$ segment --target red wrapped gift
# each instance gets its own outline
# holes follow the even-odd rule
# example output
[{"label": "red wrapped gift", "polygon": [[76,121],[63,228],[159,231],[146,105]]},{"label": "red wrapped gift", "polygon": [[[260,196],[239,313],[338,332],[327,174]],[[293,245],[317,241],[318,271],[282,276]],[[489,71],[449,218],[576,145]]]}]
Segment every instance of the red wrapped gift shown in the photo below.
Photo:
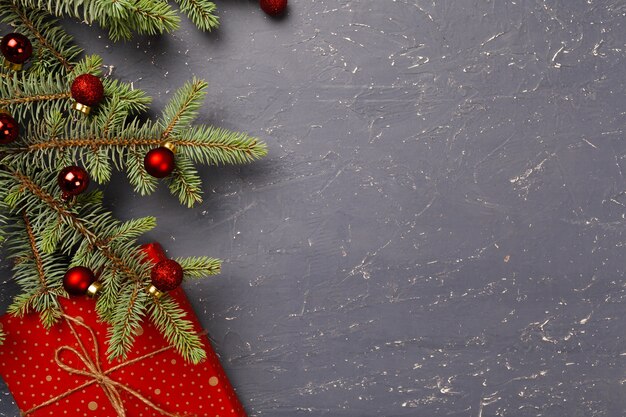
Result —
[{"label": "red wrapped gift", "polygon": [[[99,321],[94,309],[95,301],[87,298],[61,299],[65,315],[61,322],[49,330],[43,328],[37,315],[33,314],[20,319],[6,315],[0,318],[0,322],[6,334],[6,340],[0,348],[0,373],[11,391],[23,417],[61,416],[186,417],[246,417],[245,412],[227,378],[207,337],[202,336],[208,359],[197,365],[186,363],[151,323],[146,323],[131,352],[125,360],[107,361],[105,344],[107,325]],[[182,290],[169,292],[188,313],[198,332],[202,330]]]}]

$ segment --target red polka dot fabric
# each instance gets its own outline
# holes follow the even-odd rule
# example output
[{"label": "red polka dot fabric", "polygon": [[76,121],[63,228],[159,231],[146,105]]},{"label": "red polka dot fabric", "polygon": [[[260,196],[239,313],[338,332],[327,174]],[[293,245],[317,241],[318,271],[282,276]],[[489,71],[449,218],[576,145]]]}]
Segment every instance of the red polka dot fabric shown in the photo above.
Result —
[{"label": "red polka dot fabric", "polygon": [[[66,314],[81,321],[72,325],[83,344],[90,361],[97,364],[93,338],[89,330],[80,323],[95,331],[99,353],[99,362],[103,373],[112,368],[124,364],[106,375],[116,385],[127,417],[158,417],[164,414],[147,405],[130,392],[136,392],[165,412],[178,416],[247,417],[245,412],[222,368],[208,338],[203,337],[208,360],[196,365],[188,364],[175,350],[170,349],[146,359],[141,358],[169,345],[149,322],[144,325],[142,334],[138,336],[131,354],[125,360],[107,361],[105,343],[108,326],[98,321],[93,299],[78,297],[71,299],[63,299],[62,304]],[[80,353],[81,348],[66,319],[49,331],[43,328],[36,314],[21,319],[5,315],[0,320],[7,337],[0,349],[0,373],[13,395],[18,406],[23,413],[41,405],[28,417],[67,416],[111,417],[118,415],[104,389],[92,376],[75,374],[61,368],[55,359],[55,353],[62,347],[58,357],[68,368],[87,371],[88,367],[72,349]],[[202,330],[182,290],[169,292],[188,313],[197,330]],[[90,382],[92,383],[64,396],[67,392]],[[51,404],[40,406],[57,397]],[[131,364],[125,363],[141,359]],[[129,389],[119,388],[119,384]]]}]

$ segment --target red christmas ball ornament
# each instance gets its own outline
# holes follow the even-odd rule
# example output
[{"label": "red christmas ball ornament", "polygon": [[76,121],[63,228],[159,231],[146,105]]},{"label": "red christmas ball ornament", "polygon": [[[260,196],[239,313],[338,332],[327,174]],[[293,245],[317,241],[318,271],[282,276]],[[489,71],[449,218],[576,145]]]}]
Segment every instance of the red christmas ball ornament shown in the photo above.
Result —
[{"label": "red christmas ball ornament", "polygon": [[8,113],[0,112],[0,144],[7,144],[12,142],[16,140],[19,135],[19,126],[15,119],[10,115]]},{"label": "red christmas ball ornament", "polygon": [[144,166],[147,172],[152,176],[158,178],[162,178],[166,177],[172,173],[175,167],[175,156],[171,149],[164,146],[149,150],[144,159]]},{"label": "red christmas ball ornament", "polygon": [[147,260],[155,264],[156,264],[163,260],[167,259],[165,252],[162,247],[158,242],[154,242],[141,245],[141,249],[145,255],[146,259]]},{"label": "red christmas ball ornament", "polygon": [[285,13],[288,4],[288,0],[260,0],[260,6],[262,10],[266,13],[271,16],[279,16]]},{"label": "red christmas ball ornament", "polygon": [[95,281],[95,275],[90,269],[81,266],[77,266],[68,270],[63,277],[63,287],[70,295],[82,295],[86,294],[88,289]]},{"label": "red christmas ball ornament", "polygon": [[90,181],[89,175],[85,169],[77,166],[68,166],[60,171],[57,179],[59,186],[63,192],[62,197],[64,200],[82,193],[88,188]]},{"label": "red christmas ball ornament", "polygon": [[162,260],[153,267],[151,273],[151,279],[152,285],[160,291],[168,291],[176,289],[182,282],[183,278],[183,269],[176,261],[169,259]]},{"label": "red christmas ball ornament", "polygon": [[22,68],[23,63],[27,61],[32,55],[32,45],[29,39],[24,35],[17,33],[10,33],[5,35],[0,42],[0,51],[6,60],[5,65],[11,69],[18,70]]},{"label": "red christmas ball ornament", "polygon": [[90,74],[82,74],[75,78],[71,86],[71,96],[75,101],[72,108],[88,115],[92,107],[100,103],[104,97],[104,87],[100,78]]}]

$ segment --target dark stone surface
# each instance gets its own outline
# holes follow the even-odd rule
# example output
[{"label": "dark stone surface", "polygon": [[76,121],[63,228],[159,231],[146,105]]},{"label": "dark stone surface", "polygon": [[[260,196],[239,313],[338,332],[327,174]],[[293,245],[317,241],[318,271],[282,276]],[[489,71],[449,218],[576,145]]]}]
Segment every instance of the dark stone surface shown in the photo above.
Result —
[{"label": "dark stone surface", "polygon": [[[200,34],[188,24],[174,35],[113,45],[98,31],[72,26],[89,52],[102,54],[115,75],[153,94],[158,111],[174,90],[194,74],[212,83],[201,121],[250,132],[269,142],[270,157],[249,167],[203,169],[207,200],[195,209],[183,209],[164,191],[146,199],[134,195],[121,176],[105,188],[110,202],[119,217],[157,215],[160,226],[147,238],[160,240],[173,255],[210,255],[225,258],[224,274],[211,280],[191,283],[186,288],[250,416],[475,416],[621,416],[626,408],[624,389],[626,357],[623,274],[626,146],[623,142],[625,70],[626,5],[621,1],[537,0],[504,1],[338,0],[292,1],[288,17],[279,21],[265,17],[254,1],[219,1],[223,27],[213,34]],[[0,406],[5,415],[16,415],[7,393]]]}]

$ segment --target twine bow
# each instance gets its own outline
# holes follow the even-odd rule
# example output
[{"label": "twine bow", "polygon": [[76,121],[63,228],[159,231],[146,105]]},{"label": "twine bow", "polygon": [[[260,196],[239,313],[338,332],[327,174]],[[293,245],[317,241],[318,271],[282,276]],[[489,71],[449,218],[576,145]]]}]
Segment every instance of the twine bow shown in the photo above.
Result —
[{"label": "twine bow", "polygon": [[[117,370],[157,355],[171,349],[171,345],[122,363],[106,370],[102,370],[96,334],[94,330],[81,321],[73,317],[62,314],[78,343],[80,350],[70,346],[60,346],[55,353],[55,361],[60,368],[71,374],[80,375],[90,378],[90,380],[42,403],[26,411],[21,411],[21,416],[27,416],[72,394],[96,383],[101,387],[109,400],[118,417],[127,417],[120,393],[122,391],[127,392],[163,416],[170,417],[183,417],[179,414],[171,413],[161,408],[137,391],[113,379],[109,375]],[[94,357],[90,356],[72,323],[87,329],[92,337]],[[84,364],[84,369],[71,366],[64,362],[61,356],[63,352],[69,352],[75,355]]]}]

